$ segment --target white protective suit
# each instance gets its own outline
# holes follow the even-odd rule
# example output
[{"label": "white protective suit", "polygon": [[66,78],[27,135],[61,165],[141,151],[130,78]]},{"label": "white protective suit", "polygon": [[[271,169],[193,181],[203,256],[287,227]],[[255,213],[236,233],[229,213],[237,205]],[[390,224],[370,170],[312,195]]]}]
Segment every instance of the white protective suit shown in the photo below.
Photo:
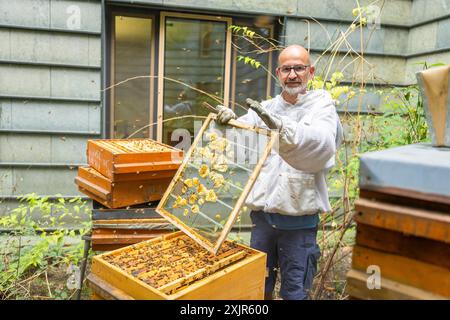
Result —
[{"label": "white protective suit", "polygon": [[[335,153],[342,140],[342,127],[330,94],[324,90],[312,90],[301,96],[295,106],[287,102],[279,95],[272,99],[262,102],[263,106],[282,121],[282,127],[280,131],[279,153],[272,150],[264,164],[258,177],[245,203],[250,209],[295,216],[314,214],[320,211],[331,211],[326,182],[326,175],[328,171],[335,163]],[[253,110],[249,109],[247,114],[237,119],[237,121],[251,125],[268,128]]]}]

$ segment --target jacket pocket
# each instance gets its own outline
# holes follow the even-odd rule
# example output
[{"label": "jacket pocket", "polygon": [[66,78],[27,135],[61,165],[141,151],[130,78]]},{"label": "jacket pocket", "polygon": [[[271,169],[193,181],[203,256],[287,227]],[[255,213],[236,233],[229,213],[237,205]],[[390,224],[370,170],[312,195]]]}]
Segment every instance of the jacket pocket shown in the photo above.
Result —
[{"label": "jacket pocket", "polygon": [[247,206],[251,209],[255,210],[261,208],[263,208],[265,204],[265,197],[268,186],[267,176],[265,173],[261,172],[254,184],[245,202]]},{"label": "jacket pocket", "polygon": [[316,198],[315,181],[314,174],[301,172],[296,172],[294,173],[291,172],[287,173],[280,173],[280,181],[277,192],[277,195],[270,207],[271,212],[276,212],[287,215],[299,216],[316,213],[319,209]]}]

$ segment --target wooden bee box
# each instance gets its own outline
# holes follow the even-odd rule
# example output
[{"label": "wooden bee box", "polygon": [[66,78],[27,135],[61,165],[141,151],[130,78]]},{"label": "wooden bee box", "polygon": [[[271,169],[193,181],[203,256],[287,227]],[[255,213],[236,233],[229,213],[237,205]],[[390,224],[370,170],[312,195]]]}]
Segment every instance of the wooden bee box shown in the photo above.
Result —
[{"label": "wooden bee box", "polygon": [[266,270],[266,254],[242,245],[229,241],[225,241],[217,255],[211,254],[182,232],[177,232],[103,254],[94,257],[88,282],[96,298],[169,300],[180,299],[219,299],[224,300],[247,299],[264,299],[264,285]]},{"label": "wooden bee box", "polygon": [[[154,178],[147,178],[143,175],[144,179],[119,181],[114,182],[101,174],[92,168],[88,167],[79,167],[78,172],[78,176],[75,178],[75,182],[78,186],[80,191],[102,204],[110,208],[118,208],[159,200],[161,199],[171,181],[175,171],[170,171],[161,173],[162,177]],[[147,172],[147,175],[152,174]]]},{"label": "wooden bee box", "polygon": [[153,177],[157,178],[169,173],[173,176],[183,160],[183,152],[177,149],[150,139],[110,139],[108,140],[88,140],[87,151],[87,161],[90,166],[109,179],[115,181],[133,180],[137,178],[137,174],[149,178]]}]

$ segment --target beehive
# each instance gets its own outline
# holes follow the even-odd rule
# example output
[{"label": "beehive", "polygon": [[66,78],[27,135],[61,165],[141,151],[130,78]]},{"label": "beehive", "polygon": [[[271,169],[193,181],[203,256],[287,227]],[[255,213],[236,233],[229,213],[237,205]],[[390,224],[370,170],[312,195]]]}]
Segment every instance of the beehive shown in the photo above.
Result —
[{"label": "beehive", "polygon": [[[142,179],[138,174],[139,180],[125,180],[115,182],[102,175],[91,167],[79,167],[78,171],[78,175],[75,179],[75,182],[78,186],[80,191],[88,195],[89,197],[110,208],[119,208],[153,201],[160,200],[166,190],[172,179],[174,171],[168,171],[156,173],[147,173],[147,178],[143,174]],[[158,175],[158,178],[148,177],[150,174]]]},{"label": "beehive", "polygon": [[93,257],[91,273],[88,278],[88,282],[94,293],[95,298],[165,299],[167,300],[182,299],[263,299],[266,257],[264,253],[230,241],[224,243],[217,255],[213,255],[197,244],[190,238],[181,232],[177,232]]},{"label": "beehive", "polygon": [[360,198],[355,203],[357,228],[356,245],[353,250],[352,261],[352,268],[347,275],[347,291],[352,298],[364,299],[450,299],[450,187],[448,183],[450,176],[450,155],[447,149],[436,148],[423,144],[417,144],[364,154],[360,160]]},{"label": "beehive", "polygon": [[132,180],[144,178],[156,178],[163,177],[158,174],[167,176],[168,172],[173,176],[181,163],[183,158],[183,152],[169,146],[150,139],[112,139],[108,140],[89,140],[87,147],[87,159],[88,165],[97,171],[102,175],[115,182],[119,181]]}]

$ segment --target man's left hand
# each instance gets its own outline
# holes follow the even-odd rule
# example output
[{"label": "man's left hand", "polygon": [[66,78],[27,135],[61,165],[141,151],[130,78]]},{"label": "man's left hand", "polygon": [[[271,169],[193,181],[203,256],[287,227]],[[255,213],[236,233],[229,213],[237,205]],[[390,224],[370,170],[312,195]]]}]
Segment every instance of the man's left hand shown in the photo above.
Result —
[{"label": "man's left hand", "polygon": [[258,114],[258,115],[263,121],[270,129],[279,130],[281,129],[282,125],[282,121],[272,114],[264,107],[257,101],[248,98],[247,97],[246,102],[250,108]]}]

